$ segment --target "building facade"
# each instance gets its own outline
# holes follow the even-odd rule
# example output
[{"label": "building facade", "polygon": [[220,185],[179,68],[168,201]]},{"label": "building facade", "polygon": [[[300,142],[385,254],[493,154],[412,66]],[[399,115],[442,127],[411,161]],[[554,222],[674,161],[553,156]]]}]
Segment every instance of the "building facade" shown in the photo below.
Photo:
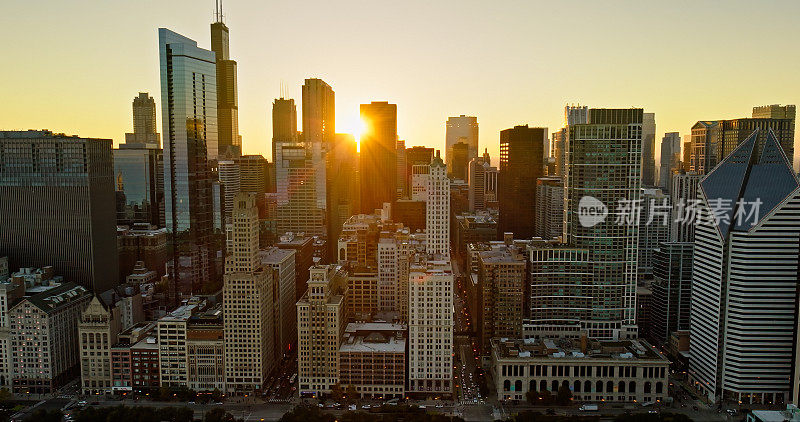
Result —
[{"label": "building facade", "polygon": [[491,372],[492,371],[498,401],[525,400],[527,392],[557,396],[559,391],[565,389],[571,391],[573,400],[581,402],[621,402],[649,404],[665,401],[669,395],[668,388],[669,361],[655,350],[644,340],[631,340],[615,342],[593,342],[584,337],[579,340],[493,340]]},{"label": "building facade", "polygon": [[11,268],[53,266],[57,273],[96,292],[102,292],[116,285],[118,281],[118,266],[115,223],[112,145],[110,139],[92,139],[53,133],[49,131],[0,131],[0,201],[0,255],[8,256]]},{"label": "building facade", "polygon": [[275,281],[271,267],[263,268],[259,253],[259,231],[258,214],[254,195],[240,194],[235,199],[228,239],[228,253],[226,257],[226,271],[223,291],[225,363],[225,384],[229,392],[239,394],[256,392],[262,390],[264,381],[275,363],[276,357],[275,350],[273,285]]},{"label": "building facade", "polygon": [[161,91],[164,142],[164,174],[165,218],[173,251],[170,268],[172,302],[176,302],[178,293],[186,295],[217,281],[217,247],[214,240],[214,202],[212,188],[213,178],[208,159],[216,159],[218,150],[216,58],[214,52],[197,47],[195,41],[164,28],[159,28],[159,43]]},{"label": "building facade", "polygon": [[[689,379],[698,390],[712,402],[727,401],[782,404],[790,400],[789,394],[796,387],[793,363],[796,338],[798,259],[800,252],[800,184],[776,136],[770,130],[763,145],[758,141],[764,137],[754,132],[700,182],[700,212],[695,232],[692,283]],[[716,204],[732,204],[720,209]]]},{"label": "building facade", "polygon": [[454,164],[453,159],[455,156],[452,148],[459,142],[465,143],[467,147],[466,154],[467,152],[466,161],[468,162],[472,159],[478,156],[479,147],[478,143],[479,139],[479,129],[477,117],[471,116],[461,115],[457,117],[449,117],[446,123],[446,144],[445,156],[447,168],[447,174],[454,174]]},{"label": "building facade", "polygon": [[544,148],[548,141],[547,128],[530,128],[526,125],[500,131],[500,154],[499,175],[497,197],[500,211],[499,222],[501,232],[513,232],[517,238],[529,238],[535,236],[536,190],[536,180],[544,175],[544,164],[543,160]]},{"label": "building facade", "polygon": [[380,209],[385,202],[393,202],[397,195],[396,182],[397,168],[396,146],[397,138],[397,105],[386,102],[373,102],[360,105],[361,119],[366,123],[366,129],[360,140],[359,171],[361,190],[360,197],[362,213],[371,214],[376,209]]}]

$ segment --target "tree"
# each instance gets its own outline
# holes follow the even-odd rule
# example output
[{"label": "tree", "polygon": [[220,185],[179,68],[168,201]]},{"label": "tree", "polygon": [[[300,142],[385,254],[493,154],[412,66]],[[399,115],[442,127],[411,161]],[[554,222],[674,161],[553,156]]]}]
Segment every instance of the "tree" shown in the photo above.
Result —
[{"label": "tree", "polygon": [[0,391],[0,402],[5,402],[13,399],[14,397],[12,393],[8,390],[8,388],[3,387]]},{"label": "tree", "polygon": [[564,406],[569,404],[573,396],[571,391],[569,387],[565,385],[561,385],[557,392],[556,401],[558,404]]},{"label": "tree", "polygon": [[289,412],[283,415],[279,422],[334,422],[336,418],[333,415],[325,413],[316,406],[301,405],[296,407]]},{"label": "tree", "polygon": [[547,391],[538,392],[536,391],[530,391],[526,394],[526,398],[529,403],[533,405],[549,405],[553,403],[553,397],[551,393]]},{"label": "tree", "polygon": [[360,395],[354,385],[351,384],[346,387],[346,392],[345,392],[348,402],[353,402],[357,401],[360,397]]},{"label": "tree", "polygon": [[204,422],[234,422],[234,417],[228,412],[226,412],[222,407],[218,407],[212,409],[205,414],[204,418]]},{"label": "tree", "polygon": [[341,401],[345,399],[345,392],[342,387],[340,383],[336,382],[332,387],[331,390],[331,398],[336,401]]},{"label": "tree", "polygon": [[24,422],[62,422],[63,415],[60,410],[54,409],[53,410],[37,409],[30,415],[24,419]]}]

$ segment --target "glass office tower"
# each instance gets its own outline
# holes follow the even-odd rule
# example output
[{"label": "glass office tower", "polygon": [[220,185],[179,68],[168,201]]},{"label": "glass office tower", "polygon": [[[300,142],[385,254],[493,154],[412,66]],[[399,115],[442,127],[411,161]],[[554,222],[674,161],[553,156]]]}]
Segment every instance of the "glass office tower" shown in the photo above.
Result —
[{"label": "glass office tower", "polygon": [[164,28],[159,28],[159,44],[163,132],[165,209],[166,227],[170,233],[173,253],[169,271],[173,281],[170,293],[174,295],[179,292],[185,294],[198,293],[203,290],[213,290],[213,284],[218,282],[216,264],[220,258],[213,237],[212,174],[208,164],[208,151],[217,151],[217,118],[216,61],[214,52],[197,47],[195,41]]}]

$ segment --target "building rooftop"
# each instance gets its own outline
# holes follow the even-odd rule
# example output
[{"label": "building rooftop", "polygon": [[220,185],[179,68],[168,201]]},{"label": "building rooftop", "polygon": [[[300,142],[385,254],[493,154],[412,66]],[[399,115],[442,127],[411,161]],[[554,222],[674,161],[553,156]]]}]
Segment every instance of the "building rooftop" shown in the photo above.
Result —
[{"label": "building rooftop", "polygon": [[381,332],[372,332],[365,335],[346,335],[339,350],[341,352],[363,352],[405,353],[406,339],[400,338]]},{"label": "building rooftop", "polygon": [[30,303],[46,312],[51,312],[74,302],[85,298],[92,295],[85,287],[72,283],[66,283],[55,287],[53,287],[42,292],[34,294],[27,299]]},{"label": "building rooftop", "polygon": [[502,359],[529,358],[533,357],[551,359],[641,360],[647,360],[669,362],[665,357],[644,340],[596,341],[598,340],[580,339],[492,339],[492,350],[496,358]]},{"label": "building rooftop", "polygon": [[285,259],[295,254],[295,251],[290,249],[283,249],[275,247],[272,247],[265,250],[259,250],[259,257],[262,264],[268,264],[266,265],[276,264],[281,262]]}]

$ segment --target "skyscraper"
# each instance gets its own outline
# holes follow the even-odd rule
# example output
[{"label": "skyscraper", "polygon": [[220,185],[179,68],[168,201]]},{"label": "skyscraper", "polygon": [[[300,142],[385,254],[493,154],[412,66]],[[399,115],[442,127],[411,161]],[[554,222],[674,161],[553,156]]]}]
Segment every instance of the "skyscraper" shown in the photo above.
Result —
[{"label": "skyscraper", "polygon": [[156,124],[156,108],[154,99],[145,92],[140,92],[138,96],[134,98],[132,103],[133,119],[133,133],[125,133],[125,142],[132,144],[154,144],[160,148],[160,135],[157,131]]},{"label": "skyscraper", "polygon": [[275,161],[277,156],[276,151],[276,144],[279,142],[292,142],[296,141],[297,135],[297,114],[294,99],[279,98],[274,100],[272,110],[272,126],[273,130],[272,145],[272,160]]},{"label": "skyscraper", "polygon": [[447,176],[446,171],[446,167],[439,154],[430,162],[430,169],[428,181],[426,212],[426,245],[428,254],[440,255],[449,257],[450,237],[450,181]]},{"label": "skyscraper", "polygon": [[461,137],[459,142],[452,146],[451,150],[452,152],[452,170],[450,173],[451,178],[467,181],[467,169],[469,161],[475,157],[469,157],[469,145],[465,142],[466,138]]},{"label": "skyscraper", "polygon": [[565,241],[571,246],[588,249],[594,263],[592,267],[595,278],[589,288],[593,289],[588,327],[602,336],[612,333],[608,328],[624,330],[635,321],[635,290],[636,286],[638,226],[634,223],[622,224],[612,217],[594,226],[583,224],[579,221],[581,199],[590,196],[611,208],[619,206],[620,202],[636,203],[640,198],[640,183],[643,110],[633,109],[589,109],[586,124],[568,124],[567,141],[568,161],[565,182]]},{"label": "skyscraper", "polygon": [[212,175],[208,163],[209,157],[215,157],[217,146],[217,126],[216,67],[215,54],[211,51],[199,48],[195,41],[164,28],[159,28],[159,43],[162,110],[164,138],[165,209],[167,228],[170,233],[173,253],[169,274],[172,280],[171,295],[178,291],[185,293],[197,291],[204,285],[217,281],[216,259],[218,254],[213,242],[214,216],[212,192]]},{"label": "skyscraper", "polygon": [[[671,210],[670,197],[657,188],[641,188],[641,210],[639,214],[638,253],[638,263],[637,267],[640,274],[644,274],[648,280],[653,273],[653,260],[654,250],[659,247],[660,243],[669,241],[671,219]],[[660,218],[656,217],[661,209],[666,215]],[[652,221],[649,219],[653,217]]]},{"label": "skyscraper", "polygon": [[238,99],[237,76],[237,62],[230,59],[229,50],[229,31],[224,22],[221,2],[218,2],[215,17],[216,21],[211,24],[211,48],[215,54],[217,99],[218,139],[217,150],[209,148],[209,159],[215,160],[220,155],[235,157],[241,155],[241,139],[238,128]]},{"label": "skyscraper", "polygon": [[650,317],[654,323],[650,325],[648,336],[656,345],[662,346],[668,344],[670,336],[674,331],[688,331],[690,326],[691,285],[692,279],[693,243],[685,242],[663,242],[653,251],[653,271],[654,279],[652,285],[653,296]]},{"label": "skyscraper", "polygon": [[273,328],[275,323],[273,309],[273,270],[269,267],[263,268],[259,255],[259,227],[258,213],[254,195],[243,193],[235,196],[231,217],[231,225],[228,231],[228,251],[226,259],[223,294],[225,353],[225,384],[229,393],[255,392],[262,389],[264,380],[270,372],[277,358],[274,352],[275,340]]},{"label": "skyscraper", "polygon": [[694,242],[695,222],[686,218],[689,214],[690,210],[696,207],[698,186],[702,176],[694,172],[681,172],[673,175],[671,184],[670,201],[673,207],[670,231],[670,240],[674,242]]},{"label": "skyscraper", "polygon": [[335,135],[335,94],[331,87],[325,82],[320,79],[312,78],[306,79],[302,89],[302,101],[303,137],[306,142],[321,142],[328,145],[333,143]]},{"label": "skyscraper", "polygon": [[280,128],[276,126],[273,139],[276,156],[276,173],[278,200],[278,230],[280,234],[287,232],[303,232],[310,235],[323,236],[329,231],[327,210],[329,198],[327,193],[328,183],[328,154],[335,144],[334,121],[334,92],[328,84],[319,79],[306,79],[302,88],[303,94],[303,130],[302,139],[286,138],[291,135],[287,129],[293,121],[293,108],[291,103],[281,103],[281,111],[284,121]]},{"label": "skyscraper", "polygon": [[473,158],[478,157],[478,144],[479,130],[477,117],[461,115],[457,117],[449,117],[446,123],[446,147],[445,156],[448,171],[448,175],[453,173],[453,153],[452,149],[455,144],[462,141],[468,145],[468,149],[467,162]]},{"label": "skyscraper", "polygon": [[468,194],[469,206],[469,211],[484,210],[487,206],[487,202],[494,198],[489,197],[496,194],[497,180],[496,181],[497,169],[491,166],[491,161],[488,152],[484,152],[483,156],[474,158],[469,162],[467,175],[469,188]]},{"label": "skyscraper", "polygon": [[328,218],[327,237],[330,248],[330,257],[336,257],[336,243],[345,221],[352,215],[357,213],[358,193],[357,177],[358,161],[357,145],[353,136],[349,134],[336,134],[327,155],[328,169],[327,207],[329,214]]},{"label": "skyscraper", "polygon": [[434,156],[435,150],[432,148],[421,146],[413,146],[415,147],[406,148],[405,153],[405,163],[406,167],[405,174],[407,178],[407,197],[412,198],[412,188],[413,166],[416,165],[429,165]]},{"label": "skyscraper", "polygon": [[652,187],[656,185],[655,172],[655,145],[656,125],[654,113],[644,113],[642,127],[642,186],[648,187]]},{"label": "skyscraper", "polygon": [[800,184],[776,136],[770,131],[764,136],[754,131],[700,182],[700,211],[695,234],[691,308],[689,379],[711,401],[732,400],[747,403],[788,403],[790,392],[797,387],[793,365],[796,345],[797,323],[798,256],[800,249]]},{"label": "skyscraper", "polygon": [[114,173],[114,180],[116,199],[117,225],[132,225],[138,223],[144,223],[160,227],[165,225],[164,181],[163,166],[163,152],[158,144],[146,143],[125,143],[113,151]]},{"label": "skyscraper", "polygon": [[361,119],[366,123],[366,129],[360,140],[359,174],[361,187],[361,212],[367,214],[373,213],[375,209],[383,208],[381,204],[394,202],[396,195],[396,167],[397,163],[396,152],[397,130],[397,105],[386,102],[371,102],[373,103],[360,105]]},{"label": "skyscraper", "polygon": [[664,135],[661,144],[661,150],[659,174],[659,185],[668,195],[671,188],[672,174],[680,169],[681,159],[681,138],[679,132],[669,132]]},{"label": "skyscraper", "polygon": [[409,342],[408,357],[408,391],[413,393],[432,394],[451,394],[453,390],[453,329],[454,325],[452,308],[453,304],[453,282],[454,278],[450,261],[422,261],[411,265],[409,270],[408,293]]},{"label": "skyscraper", "polygon": [[165,226],[163,156],[160,141],[160,136],[156,128],[156,109],[154,100],[146,93],[140,93],[132,102],[133,118],[133,133],[125,133],[126,142],[113,152],[117,219],[117,225],[131,225],[137,223],[145,223],[161,227]]},{"label": "skyscraper", "polygon": [[92,139],[53,133],[49,131],[0,131],[0,239],[0,256],[8,256],[10,268],[53,266],[57,273],[98,293],[115,286],[119,278],[115,219],[112,144],[111,139]]},{"label": "skyscraper", "polygon": [[343,268],[337,265],[311,267],[307,290],[296,304],[298,327],[298,390],[301,395],[308,394],[320,395],[330,393],[333,387],[339,380],[339,365],[338,352],[342,342],[346,320],[345,298],[347,294],[348,274]]},{"label": "skyscraper", "polygon": [[[694,171],[702,175],[709,173],[712,169],[757,130],[757,148],[762,148],[768,132],[771,130],[788,157],[792,157],[794,150],[794,132],[795,122],[793,118],[738,118],[740,119],[709,121],[698,121],[692,128],[692,149],[690,170]],[[787,114],[777,114],[783,116]]]},{"label": "skyscraper", "polygon": [[558,177],[545,177],[537,179],[536,230],[536,236],[546,240],[556,238],[563,236],[564,208],[564,184],[562,179]]},{"label": "skyscraper", "polygon": [[[561,332],[567,335],[577,330],[585,330],[593,338],[618,339],[635,335],[635,311],[637,276],[638,218],[623,208],[624,204],[637,204],[640,199],[641,142],[642,109],[567,109],[565,199],[564,245],[531,247],[531,325],[548,333]],[[587,214],[587,208],[592,208],[596,213]]]},{"label": "skyscraper", "polygon": [[226,221],[230,220],[234,205],[234,200],[240,192],[241,180],[241,174],[238,160],[218,160],[217,170],[219,181],[222,185],[224,201],[224,217]]},{"label": "skyscraper", "polygon": [[500,138],[500,158],[498,188],[499,216],[500,233],[513,232],[516,238],[529,238],[535,236],[536,190],[536,180],[544,175],[544,166],[543,157],[544,146],[547,142],[547,128],[530,128],[525,125],[501,131]]},{"label": "skyscraper", "polygon": [[[325,207],[326,197],[318,195],[319,173],[325,174],[324,162],[321,169],[316,168],[312,149],[306,147],[306,143],[298,142],[278,142],[276,151],[277,209],[278,218],[277,225],[278,232],[282,235],[287,232],[297,233],[302,232],[311,235],[321,236],[325,234]],[[321,149],[321,143],[316,142],[316,147]],[[324,187],[325,180],[323,178],[322,183]]]}]

